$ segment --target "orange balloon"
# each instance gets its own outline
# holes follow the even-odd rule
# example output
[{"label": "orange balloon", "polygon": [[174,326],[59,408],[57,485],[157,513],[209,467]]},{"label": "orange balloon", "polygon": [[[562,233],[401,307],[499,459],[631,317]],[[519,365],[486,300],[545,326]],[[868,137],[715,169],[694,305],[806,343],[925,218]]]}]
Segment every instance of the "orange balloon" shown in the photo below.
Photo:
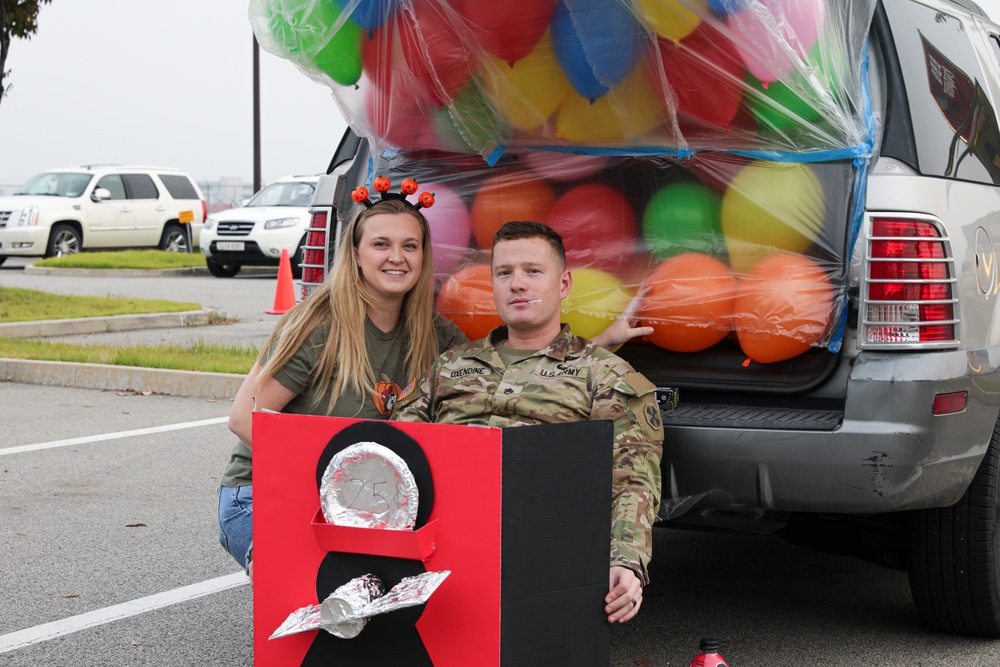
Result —
[{"label": "orange balloon", "polygon": [[834,291],[827,274],[817,262],[801,255],[789,253],[779,253],[766,258],[754,266],[746,277],[741,280],[737,292],[735,308],[735,325],[741,348],[751,360],[761,363],[771,363],[789,359],[805,352],[821,341],[831,321]]},{"label": "orange balloon", "polygon": [[491,266],[486,264],[471,264],[461,269],[447,279],[438,295],[437,302],[437,310],[460,328],[472,340],[483,338],[494,328],[503,324],[496,310],[491,285]]},{"label": "orange balloon", "polygon": [[474,199],[471,211],[472,224],[474,237],[480,248],[485,249],[491,248],[494,234],[505,223],[511,221],[531,221],[544,223],[548,219],[549,213],[556,200],[556,195],[552,187],[529,172],[510,171],[490,178],[483,183]]},{"label": "orange balloon", "polygon": [[730,268],[718,259],[702,253],[684,253],[673,257],[660,264],[647,279],[646,284],[650,290],[643,300],[639,314],[643,324],[654,328],[654,333],[647,337],[653,343],[666,349],[679,352],[693,352],[709,348],[725,338],[732,329],[737,282]]}]

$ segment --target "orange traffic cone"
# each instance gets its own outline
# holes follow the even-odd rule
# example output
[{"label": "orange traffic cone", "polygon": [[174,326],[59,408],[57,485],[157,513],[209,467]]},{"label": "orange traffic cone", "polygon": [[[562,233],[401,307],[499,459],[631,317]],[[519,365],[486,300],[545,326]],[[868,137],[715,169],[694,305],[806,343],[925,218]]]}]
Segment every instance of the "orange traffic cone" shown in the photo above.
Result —
[{"label": "orange traffic cone", "polygon": [[279,265],[277,285],[273,308],[265,311],[268,314],[283,314],[293,307],[296,303],[293,281],[289,257],[287,249],[282,249]]}]

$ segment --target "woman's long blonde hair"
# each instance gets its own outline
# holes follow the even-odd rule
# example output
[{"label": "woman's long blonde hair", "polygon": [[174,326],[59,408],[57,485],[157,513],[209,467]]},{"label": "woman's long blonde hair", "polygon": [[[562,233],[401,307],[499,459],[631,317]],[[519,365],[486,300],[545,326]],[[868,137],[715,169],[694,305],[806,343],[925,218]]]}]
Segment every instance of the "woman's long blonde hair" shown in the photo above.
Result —
[{"label": "woman's long blonde hair", "polygon": [[368,219],[375,214],[408,214],[418,221],[422,233],[423,264],[417,283],[404,297],[400,317],[408,378],[419,377],[439,355],[433,308],[433,262],[429,226],[424,216],[412,205],[402,200],[388,199],[376,203],[356,217],[346,230],[344,241],[327,278],[310,296],[283,315],[262,349],[261,359],[266,351],[274,347],[257,378],[258,386],[284,366],[318,326],[328,324],[329,331],[319,362],[312,375],[311,385],[320,397],[329,390],[330,396],[326,411],[330,412],[342,393],[352,388],[364,397],[373,390],[376,379],[368,355],[365,332],[366,309],[377,304],[364,283],[356,254]]}]

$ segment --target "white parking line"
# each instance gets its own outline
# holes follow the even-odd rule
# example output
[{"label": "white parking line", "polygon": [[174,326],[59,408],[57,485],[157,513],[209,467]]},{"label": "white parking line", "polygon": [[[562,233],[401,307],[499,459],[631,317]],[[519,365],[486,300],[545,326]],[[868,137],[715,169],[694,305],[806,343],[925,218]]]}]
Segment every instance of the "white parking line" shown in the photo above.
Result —
[{"label": "white parking line", "polygon": [[67,635],[82,630],[120,620],[143,613],[219,592],[249,583],[247,576],[242,571],[198,583],[78,615],[0,636],[0,654]]},{"label": "white parking line", "polygon": [[21,453],[82,444],[105,441],[129,437],[159,433],[224,423],[228,421],[228,416],[166,425],[141,429],[89,436],[14,447],[0,448],[0,455]]}]

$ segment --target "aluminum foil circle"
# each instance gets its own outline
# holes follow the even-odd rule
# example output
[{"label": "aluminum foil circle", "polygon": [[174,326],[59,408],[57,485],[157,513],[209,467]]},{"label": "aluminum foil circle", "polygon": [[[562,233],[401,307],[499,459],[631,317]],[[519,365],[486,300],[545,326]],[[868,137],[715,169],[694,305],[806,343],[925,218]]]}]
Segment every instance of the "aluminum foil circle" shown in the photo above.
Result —
[{"label": "aluminum foil circle", "polygon": [[321,508],[326,522],[334,525],[399,530],[411,530],[415,527],[419,496],[415,478],[403,459],[386,447],[374,442],[359,442],[340,451],[332,459],[323,474],[320,489]]}]

